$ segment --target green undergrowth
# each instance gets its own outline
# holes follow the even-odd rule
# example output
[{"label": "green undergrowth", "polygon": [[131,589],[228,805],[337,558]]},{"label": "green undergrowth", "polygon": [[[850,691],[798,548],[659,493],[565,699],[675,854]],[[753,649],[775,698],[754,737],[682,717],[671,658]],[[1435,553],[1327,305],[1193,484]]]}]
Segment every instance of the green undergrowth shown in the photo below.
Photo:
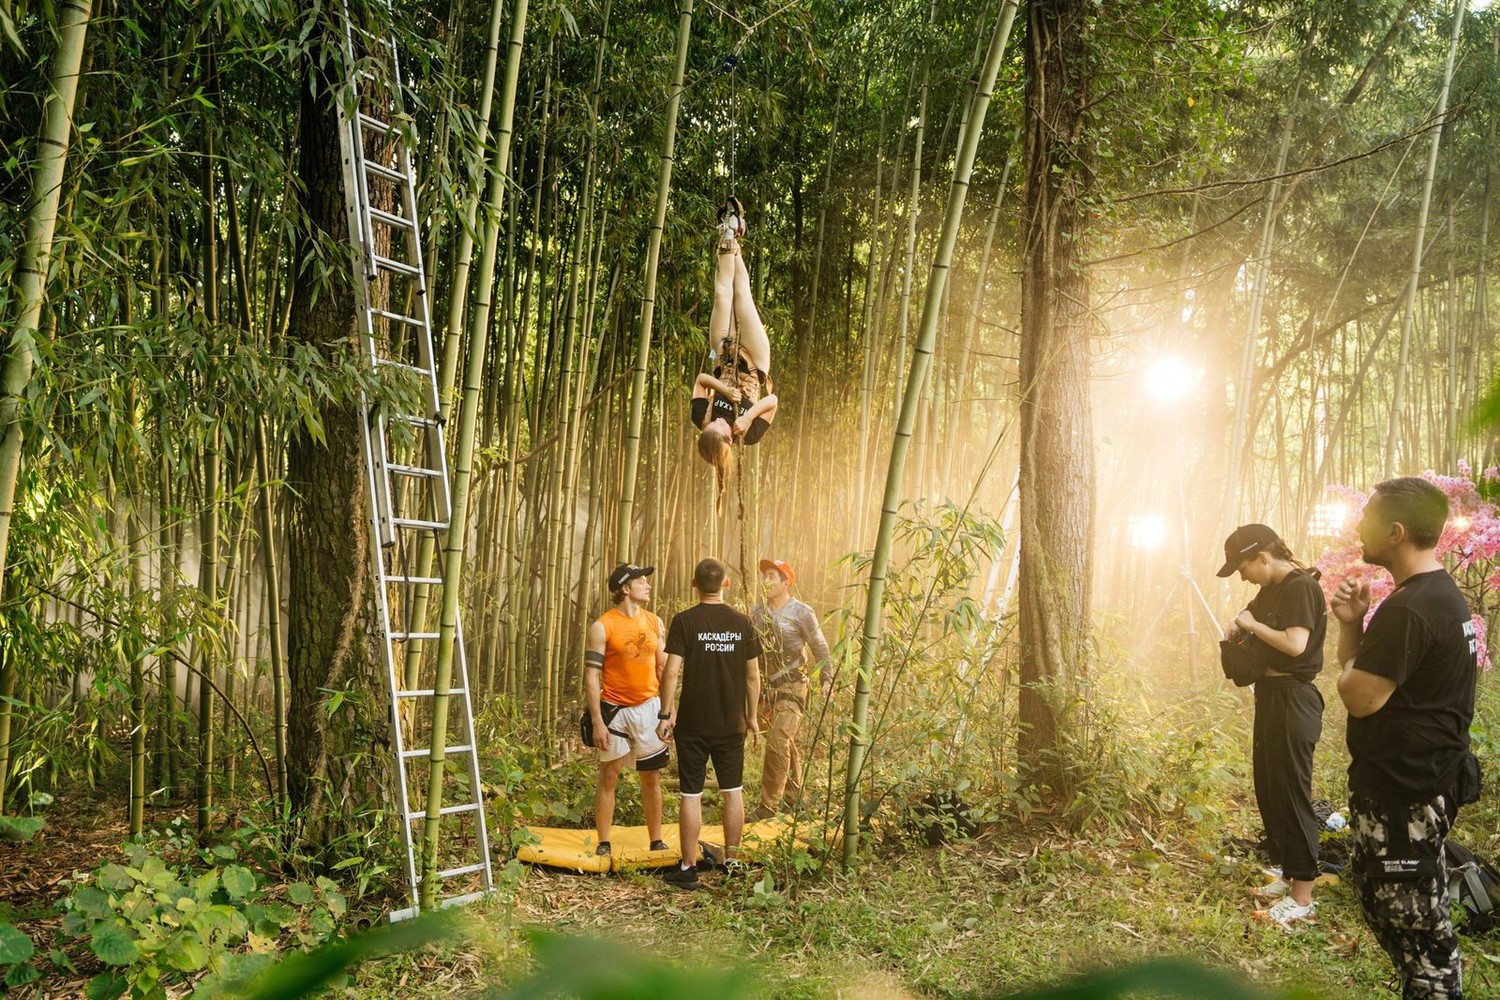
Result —
[{"label": "green undergrowth", "polygon": [[[1347,885],[1321,886],[1319,924],[1292,935],[1250,920],[1257,865],[1200,850],[1190,843],[1144,839],[1085,841],[1020,830],[991,832],[978,842],[864,860],[855,874],[798,875],[774,863],[741,879],[707,876],[703,892],[675,892],[649,874],[610,878],[530,872],[513,904],[474,907],[468,941],[362,968],[344,996],[381,997],[399,980],[409,996],[474,995],[523,983],[534,966],[522,934],[528,926],[571,937],[597,937],[683,970],[721,977],[736,970],[752,982],[752,997],[915,996],[979,998],[1004,995],[1093,970],[1168,957],[1188,957],[1274,996],[1369,997],[1382,995],[1392,970],[1364,926]],[[1500,941],[1464,939],[1469,997],[1500,998]],[[422,988],[423,975],[443,982]]]}]

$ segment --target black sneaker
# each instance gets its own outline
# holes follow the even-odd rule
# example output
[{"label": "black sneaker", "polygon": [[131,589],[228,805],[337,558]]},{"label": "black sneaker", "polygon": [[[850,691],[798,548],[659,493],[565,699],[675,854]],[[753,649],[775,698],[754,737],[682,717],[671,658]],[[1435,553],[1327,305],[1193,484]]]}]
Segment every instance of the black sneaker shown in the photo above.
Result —
[{"label": "black sneaker", "polygon": [[650,841],[649,850],[653,852],[671,850],[665,841],[659,839]]},{"label": "black sneaker", "polygon": [[611,856],[612,850],[610,841],[599,841],[594,852],[596,856],[607,857]]},{"label": "black sneaker", "polygon": [[686,891],[692,891],[701,888],[701,883],[696,868],[683,868],[679,865],[675,865],[663,874],[663,881],[675,888]]}]

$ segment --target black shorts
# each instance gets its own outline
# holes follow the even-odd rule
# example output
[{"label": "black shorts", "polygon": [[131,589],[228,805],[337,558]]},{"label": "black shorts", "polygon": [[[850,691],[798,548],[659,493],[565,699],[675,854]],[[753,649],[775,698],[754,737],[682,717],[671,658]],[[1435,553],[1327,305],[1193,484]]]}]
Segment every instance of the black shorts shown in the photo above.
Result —
[{"label": "black shorts", "polygon": [[684,796],[698,796],[702,794],[706,775],[706,766],[711,758],[721,792],[740,791],[743,785],[744,733],[723,736],[701,736],[680,734],[676,736],[680,793]]}]

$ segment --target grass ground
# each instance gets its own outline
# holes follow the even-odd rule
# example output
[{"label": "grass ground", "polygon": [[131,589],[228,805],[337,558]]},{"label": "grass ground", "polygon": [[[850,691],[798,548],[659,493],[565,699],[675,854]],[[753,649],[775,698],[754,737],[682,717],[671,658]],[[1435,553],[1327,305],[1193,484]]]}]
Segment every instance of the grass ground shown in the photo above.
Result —
[{"label": "grass ground", "polygon": [[[1169,955],[1191,957],[1274,991],[1296,987],[1327,999],[1389,996],[1390,964],[1364,927],[1347,885],[1321,886],[1319,924],[1292,935],[1250,921],[1251,891],[1259,882],[1255,865],[1154,842],[1149,838],[1083,842],[1055,836],[1041,841],[992,833],[978,841],[866,861],[855,875],[802,875],[776,863],[739,880],[711,874],[700,893],[676,892],[648,874],[606,878],[527,870],[511,902],[487,904],[474,910],[474,937],[464,946],[394,959],[358,973],[354,993],[382,997],[397,982],[405,996],[462,996],[523,979],[528,961],[519,934],[528,927],[596,937],[679,964],[745,968],[758,982],[751,996],[783,998],[870,997],[991,997],[1089,969]],[[1469,1000],[1500,999],[1500,940],[1464,941]]]}]

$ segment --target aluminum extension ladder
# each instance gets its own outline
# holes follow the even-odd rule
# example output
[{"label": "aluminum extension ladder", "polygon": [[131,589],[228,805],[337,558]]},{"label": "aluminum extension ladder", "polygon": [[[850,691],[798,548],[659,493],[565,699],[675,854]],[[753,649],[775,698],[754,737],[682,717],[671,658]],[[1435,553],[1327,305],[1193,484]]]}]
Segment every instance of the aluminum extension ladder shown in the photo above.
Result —
[{"label": "aluminum extension ladder", "polygon": [[[401,386],[412,405],[372,405],[362,397],[364,441],[374,539],[373,552],[385,660],[388,674],[400,814],[412,906],[389,915],[393,921],[417,915],[423,894],[421,860],[427,831],[441,828],[434,900],[438,906],[462,905],[493,890],[494,885],[461,622],[455,626],[452,679],[447,691],[435,688],[443,588],[442,545],[451,522],[451,495],[426,278],[422,260],[410,120],[401,115],[399,46],[388,29],[373,32],[353,23],[348,6],[343,6],[344,56],[348,82],[338,101],[346,204],[352,245],[357,251],[356,304],[365,356],[375,375]],[[433,815],[411,803],[427,803],[430,768],[416,767],[416,785],[407,765],[420,760],[442,761],[441,798]],[[434,721],[442,714],[454,739],[433,747]]]}]

